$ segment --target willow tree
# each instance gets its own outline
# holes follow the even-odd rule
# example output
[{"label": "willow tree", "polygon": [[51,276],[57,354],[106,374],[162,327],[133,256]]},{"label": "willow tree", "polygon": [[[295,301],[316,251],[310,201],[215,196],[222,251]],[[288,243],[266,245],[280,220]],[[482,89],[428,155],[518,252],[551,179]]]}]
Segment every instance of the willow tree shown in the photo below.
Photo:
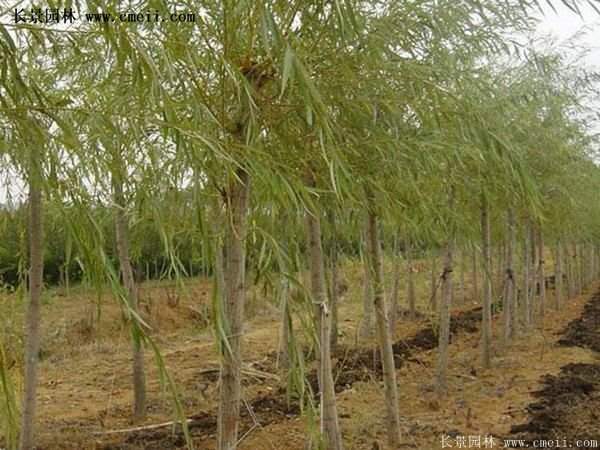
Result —
[{"label": "willow tree", "polygon": [[[56,150],[56,141],[50,139],[50,127],[56,127],[59,140],[64,138],[64,132],[46,111],[48,99],[40,94],[39,79],[35,77],[41,75],[31,64],[30,58],[35,58],[36,51],[23,52],[22,46],[26,44],[28,36],[18,36],[16,43],[4,27],[0,25],[0,47],[3,51],[2,66],[2,76],[0,80],[0,93],[2,121],[8,123],[10,131],[8,136],[3,136],[4,145],[2,147],[28,186],[28,235],[29,245],[28,301],[25,319],[24,384],[19,448],[26,450],[35,447],[35,428],[40,338],[41,298],[43,286],[44,251],[43,222],[44,188],[47,184],[46,180],[48,168],[46,161],[50,152]],[[25,63],[19,64],[25,53],[28,53]]]},{"label": "willow tree", "polygon": [[[229,1],[218,4],[207,4],[201,20],[194,29],[184,34],[176,27],[167,28],[165,39],[160,38],[162,51],[156,55],[168,74],[178,73],[181,82],[168,84],[174,89],[170,100],[165,99],[164,106],[169,128],[183,144],[181,150],[197,174],[205,178],[221,197],[227,222],[224,239],[225,250],[225,289],[222,312],[218,317],[216,328],[222,351],[221,385],[218,440],[220,449],[231,449],[236,447],[241,387],[241,342],[243,337],[245,273],[245,237],[252,198],[250,188],[253,178],[268,180],[278,171],[288,171],[297,179],[304,179],[307,173],[293,173],[299,166],[304,167],[306,145],[298,146],[288,155],[286,145],[301,132],[316,136],[317,142],[327,134],[327,113],[317,80],[321,80],[319,70],[307,69],[316,58],[325,57],[338,49],[352,27],[350,12],[353,2],[348,2],[341,8],[322,8],[303,2],[263,2],[235,5]],[[204,50],[200,52],[181,51],[186,47],[172,44],[184,40]]]}]

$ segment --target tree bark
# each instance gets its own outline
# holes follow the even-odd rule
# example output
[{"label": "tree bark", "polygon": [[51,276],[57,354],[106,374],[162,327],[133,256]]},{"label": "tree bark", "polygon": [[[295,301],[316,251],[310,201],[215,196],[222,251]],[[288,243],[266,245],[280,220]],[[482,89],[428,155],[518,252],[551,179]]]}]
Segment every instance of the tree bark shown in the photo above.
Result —
[{"label": "tree bark", "polygon": [[42,216],[43,212],[42,185],[40,165],[40,153],[32,150],[32,158],[29,179],[29,231],[30,247],[29,302],[25,319],[24,386],[20,443],[20,450],[30,450],[34,448],[35,440],[36,399],[38,376],[38,357],[40,345],[40,321],[41,299],[43,284],[43,223]]},{"label": "tree bark", "polygon": [[[454,252],[454,241],[455,239],[454,230],[451,226],[445,250],[443,271],[441,277],[442,286],[441,300],[439,306],[439,325],[438,348],[438,357],[436,373],[436,387],[439,395],[443,395],[447,390],[447,381],[448,351],[450,336],[450,313],[452,298],[453,281],[452,280]],[[452,210],[454,201],[453,194],[451,191],[449,201],[449,209]]]},{"label": "tree bark", "polygon": [[438,301],[437,302],[439,280],[437,266],[437,256],[436,251],[432,249],[430,258],[431,262],[431,269],[430,292],[430,299],[429,306],[432,311],[434,311],[437,309]]},{"label": "tree bark", "polygon": [[482,245],[483,260],[484,282],[482,317],[482,361],[485,368],[491,368],[491,342],[492,332],[491,315],[492,293],[491,255],[490,252],[490,225],[488,205],[486,196],[482,194],[481,215]]},{"label": "tree bark", "polygon": [[467,259],[465,248],[464,250],[464,246],[461,250],[461,254],[460,275],[460,284],[461,300],[461,304],[465,305],[466,299],[466,293],[465,274],[466,270],[465,268],[466,262],[466,257]]},{"label": "tree bark", "polygon": [[583,294],[585,287],[585,275],[584,277],[585,270],[584,265],[585,255],[584,246],[581,244],[576,244],[577,246],[578,266],[577,264],[578,270],[578,276],[579,294]]},{"label": "tree bark", "polygon": [[315,214],[307,213],[307,229],[309,245],[311,281],[311,291],[313,300],[318,309],[314,311],[320,315],[314,319],[319,326],[320,336],[319,375],[321,422],[321,433],[327,445],[327,449],[334,450],[343,450],[343,445],[338,416],[331,363],[330,344],[330,314],[325,284],[324,269],[324,260],[322,246],[322,240],[320,220]]},{"label": "tree bark", "polygon": [[565,245],[566,252],[565,256],[567,275],[567,295],[569,299],[575,297],[575,284],[574,277],[573,273],[574,273],[573,265],[574,259],[572,254],[572,250],[569,247],[568,241]]},{"label": "tree bark", "polygon": [[562,302],[563,286],[563,274],[562,263],[563,257],[562,244],[560,239],[558,239],[556,246],[555,276],[555,309],[560,310]]},{"label": "tree bark", "polygon": [[546,292],[545,279],[545,270],[544,249],[544,245],[543,232],[540,224],[538,227],[538,244],[539,258],[538,256],[539,264],[539,306],[540,321],[542,325],[545,315]]},{"label": "tree bark", "polygon": [[224,306],[225,330],[227,330],[227,345],[223,346],[220,375],[220,392],[218,416],[218,450],[233,450],[237,447],[239,415],[241,392],[241,373],[242,357],[241,352],[244,316],[245,292],[245,262],[246,256],[245,245],[247,230],[247,220],[250,192],[250,178],[247,172],[239,169],[237,179],[231,180],[227,193],[226,206],[228,213],[225,228],[225,287]]},{"label": "tree bark", "polygon": [[393,280],[390,304],[390,331],[394,336],[396,328],[396,324],[399,310],[400,279],[401,273],[401,264],[399,250],[399,241],[398,236],[395,236],[393,250]]},{"label": "tree bark", "polygon": [[407,299],[409,314],[410,318],[415,318],[416,314],[416,296],[414,275],[413,260],[413,248],[411,242],[407,241],[405,253],[406,257],[407,279]]},{"label": "tree bark", "polygon": [[538,307],[539,289],[539,271],[540,269],[538,243],[538,236],[535,225],[531,223],[529,228],[530,232],[530,238],[532,258],[531,288],[532,290],[530,297],[529,310],[531,325],[537,321],[536,310]]},{"label": "tree bark", "polygon": [[330,253],[330,293],[331,315],[331,347],[335,349],[338,341],[338,298],[339,284],[338,261],[338,246],[335,223],[335,218],[332,212],[329,216],[330,223],[332,228],[332,233]]},{"label": "tree bark", "polygon": [[376,214],[371,210],[368,217],[368,246],[374,291],[373,299],[376,317],[377,330],[383,369],[388,440],[389,446],[393,448],[398,448],[400,443],[400,423],[397,382],[391,336],[386,307],[381,252],[381,246],[378,233],[377,218]]},{"label": "tree bark", "polygon": [[277,365],[285,375],[287,373],[290,366],[289,351],[289,343],[291,328],[291,320],[289,308],[289,280],[282,275],[280,282],[280,298],[281,320],[280,342]]},{"label": "tree bark", "polygon": [[580,295],[582,291],[581,281],[580,274],[580,258],[579,251],[577,243],[573,243],[573,275],[575,290],[575,295]]},{"label": "tree bark", "polygon": [[[138,293],[130,258],[129,226],[126,211],[126,204],[123,189],[124,168],[121,159],[117,155],[115,163],[117,168],[112,178],[114,205],[114,221],[117,252],[123,285],[127,293],[127,300],[130,308],[134,313],[138,314]],[[139,334],[132,331],[132,346],[133,368],[132,378],[134,394],[133,417],[134,421],[138,422],[144,419],[146,412],[146,394],[145,383],[144,354]]]},{"label": "tree bark", "polygon": [[588,242],[586,246],[587,248],[587,252],[588,263],[587,268],[588,284],[589,286],[593,282],[594,276],[594,262],[595,264],[594,257],[593,249],[592,244]]},{"label": "tree bark", "polygon": [[365,339],[373,335],[374,328],[373,307],[372,297],[373,293],[373,283],[371,271],[369,269],[368,255],[364,254],[369,252],[367,251],[368,243],[368,238],[365,231],[363,241],[364,246],[363,261],[364,278],[363,293],[363,315],[360,332],[361,339]]},{"label": "tree bark", "polygon": [[503,312],[504,326],[504,338],[506,344],[513,338],[515,333],[516,323],[515,319],[516,315],[515,298],[515,293],[514,258],[515,224],[514,213],[512,209],[509,209],[507,215],[507,229],[505,271],[505,283]]},{"label": "tree bark", "polygon": [[477,249],[473,245],[472,258],[472,296],[473,294],[472,302],[476,303],[480,303],[479,293],[478,278],[479,280],[477,261]]},{"label": "tree bark", "polygon": [[528,219],[524,228],[523,245],[523,295],[522,310],[524,326],[526,330],[529,331],[532,317],[531,316],[531,253],[530,246],[531,246],[529,229],[530,225]]}]

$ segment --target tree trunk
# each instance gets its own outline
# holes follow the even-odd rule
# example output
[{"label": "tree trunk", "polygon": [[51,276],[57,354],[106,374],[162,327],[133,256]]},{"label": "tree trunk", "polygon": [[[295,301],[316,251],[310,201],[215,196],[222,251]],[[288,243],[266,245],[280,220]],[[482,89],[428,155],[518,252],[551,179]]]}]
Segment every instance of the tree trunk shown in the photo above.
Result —
[{"label": "tree trunk", "polygon": [[492,330],[491,315],[492,293],[491,259],[490,248],[490,223],[487,199],[484,194],[482,197],[481,214],[482,246],[482,251],[484,278],[484,284],[482,316],[482,357],[483,365],[486,369],[491,367],[491,344]]},{"label": "tree trunk", "polygon": [[539,275],[540,265],[539,261],[538,238],[534,224],[530,224],[530,236],[531,234],[530,243],[531,241],[532,265],[532,292],[530,298],[530,318],[531,324],[535,323],[537,319],[536,314],[536,310],[538,307],[537,300],[540,292],[539,283]]},{"label": "tree trunk", "polygon": [[514,258],[515,224],[514,213],[512,209],[509,209],[507,215],[507,228],[506,251],[506,261],[505,280],[504,282],[505,286],[503,303],[504,335],[505,344],[509,342],[515,334],[516,322],[514,319],[516,317],[515,296],[516,286],[515,288],[514,263]]},{"label": "tree trunk", "polygon": [[414,275],[413,260],[413,250],[411,242],[407,241],[405,253],[406,260],[407,276],[407,299],[409,314],[410,318],[415,318],[416,314],[416,296]]},{"label": "tree trunk", "polygon": [[594,263],[595,265],[593,246],[591,243],[587,243],[586,248],[587,246],[587,252],[586,252],[588,260],[586,275],[587,273],[587,282],[588,286],[591,285],[594,279],[594,270],[595,272]]},{"label": "tree trunk", "polygon": [[573,243],[573,275],[575,291],[575,295],[580,295],[582,291],[581,281],[580,274],[580,266],[579,262],[580,256],[578,250],[578,245],[575,243]]},{"label": "tree trunk", "polygon": [[560,239],[558,239],[556,246],[555,276],[555,309],[560,310],[562,302],[563,284],[563,274],[562,263],[563,257],[562,244]]},{"label": "tree trunk", "polygon": [[460,277],[460,284],[461,300],[461,304],[464,305],[466,301],[466,291],[465,276],[466,268],[465,270],[466,260],[466,252],[464,248],[464,246],[461,251]]},{"label": "tree trunk", "polygon": [[289,280],[284,276],[282,276],[280,282],[280,299],[281,321],[280,341],[277,365],[285,375],[290,367],[289,350],[289,343],[291,327],[291,320],[289,308]]},{"label": "tree trunk", "polygon": [[505,283],[506,275],[506,267],[508,267],[508,261],[507,263],[508,255],[508,245],[506,241],[507,237],[506,237],[503,242],[500,248],[501,255],[500,253],[498,260],[498,285],[499,287],[498,292],[502,292],[502,288]]},{"label": "tree trunk", "polygon": [[[123,169],[119,166],[117,174],[113,175],[114,215],[114,221],[117,251],[122,281],[126,291],[129,306],[134,313],[138,314],[138,294],[130,259],[128,219],[126,212],[126,204],[123,192]],[[132,332],[133,377],[132,377],[134,394],[133,417],[134,421],[138,422],[144,419],[146,412],[146,396],[145,383],[144,354],[139,333]]]},{"label": "tree trunk", "polygon": [[363,289],[363,315],[360,332],[361,339],[365,339],[373,335],[374,328],[373,307],[372,297],[373,293],[373,285],[371,273],[369,269],[368,257],[366,247],[367,237],[365,236],[363,240],[364,245],[363,258],[364,282]]},{"label": "tree trunk", "polygon": [[584,289],[583,277],[582,272],[583,272],[582,268],[583,264],[582,262],[583,258],[580,244],[574,244],[576,245],[577,263],[577,276],[578,294],[580,295],[583,293]]},{"label": "tree trunk", "polygon": [[338,259],[338,247],[335,223],[335,217],[331,213],[329,217],[332,229],[332,234],[330,254],[330,293],[331,315],[331,347],[335,349],[338,339],[338,292],[339,288]]},{"label": "tree trunk", "polygon": [[523,244],[523,287],[522,314],[524,326],[528,332],[531,324],[531,259],[530,242],[529,221],[527,221],[524,229]]},{"label": "tree trunk", "polygon": [[[436,387],[439,395],[444,394],[447,390],[447,381],[448,351],[450,336],[450,311],[452,300],[452,280],[454,249],[454,240],[455,238],[453,228],[450,229],[445,251],[443,271],[441,277],[442,286],[441,301],[439,305],[439,317],[438,358],[436,374]],[[453,206],[453,193],[450,193],[449,204],[449,209],[452,210]]]},{"label": "tree trunk", "polygon": [[391,448],[398,448],[401,435],[397,384],[391,334],[387,314],[387,309],[385,299],[383,273],[381,254],[381,248],[378,231],[376,214],[370,210],[368,218],[368,249],[374,289],[374,305],[376,317],[377,330],[383,369],[383,374],[385,390],[385,400],[387,416],[388,443]]},{"label": "tree trunk", "polygon": [[321,421],[320,429],[328,450],[343,450],[343,445],[338,417],[331,362],[330,345],[330,317],[325,284],[321,229],[319,217],[308,212],[307,217],[307,227],[310,256],[311,291],[319,316],[314,319],[319,326],[320,336],[319,374]]},{"label": "tree trunk", "polygon": [[545,281],[545,270],[544,249],[544,245],[543,232],[540,225],[538,228],[538,232],[539,270],[539,294],[540,292],[539,301],[539,305],[540,321],[542,326],[545,315],[546,290]]},{"label": "tree trunk", "polygon": [[438,290],[439,280],[437,266],[437,255],[435,250],[432,250],[430,259],[431,261],[431,270],[430,293],[430,299],[429,306],[432,311],[436,311],[438,302],[437,301]]},{"label": "tree trunk", "polygon": [[565,260],[566,264],[567,286],[567,295],[569,299],[573,298],[575,294],[575,285],[573,273],[573,260],[572,251],[569,247],[568,241],[565,245]]},{"label": "tree trunk", "polygon": [[479,278],[478,272],[477,257],[477,249],[473,245],[472,258],[472,296],[473,294],[472,303],[480,303],[479,294],[478,278]]},{"label": "tree trunk", "polygon": [[38,374],[38,357],[40,345],[40,320],[41,296],[43,285],[43,223],[42,219],[43,211],[41,170],[39,166],[41,162],[39,152],[32,151],[32,165],[29,180],[29,228],[30,250],[29,295],[29,304],[26,312],[25,323],[24,384],[20,444],[20,450],[30,450],[34,448],[35,440],[36,398]]},{"label": "tree trunk", "polygon": [[390,312],[389,316],[390,322],[390,331],[393,337],[396,329],[396,323],[399,311],[400,282],[401,272],[401,263],[399,249],[399,241],[398,236],[395,236],[393,250],[393,284],[392,284]]},{"label": "tree trunk", "polygon": [[227,345],[223,345],[223,352],[221,360],[220,381],[220,392],[218,416],[218,450],[233,450],[237,447],[239,414],[241,393],[241,372],[242,358],[241,351],[244,316],[245,290],[245,244],[247,229],[247,220],[250,191],[250,178],[246,171],[239,169],[237,180],[232,180],[228,189],[226,206],[228,211],[225,229],[225,268],[224,317],[225,321],[224,328],[227,332]]}]

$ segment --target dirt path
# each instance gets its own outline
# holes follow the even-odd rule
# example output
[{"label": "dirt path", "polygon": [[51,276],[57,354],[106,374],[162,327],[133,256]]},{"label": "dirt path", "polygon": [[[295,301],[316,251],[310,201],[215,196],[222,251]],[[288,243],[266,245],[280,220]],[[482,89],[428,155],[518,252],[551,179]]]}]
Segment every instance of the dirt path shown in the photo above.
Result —
[{"label": "dirt path", "polygon": [[[539,446],[536,441],[545,440],[557,440],[558,446],[585,449],[600,448],[600,361],[595,363],[571,363],[561,367],[558,375],[545,375],[542,379],[542,389],[531,393],[537,400],[526,407],[529,414],[527,422],[512,427],[508,438],[519,441],[513,443],[510,447],[519,448]],[[569,323],[564,332],[564,337],[557,342],[566,347],[577,347],[590,349],[596,352],[596,357],[600,358],[600,290],[592,298],[586,305],[582,316]]]}]

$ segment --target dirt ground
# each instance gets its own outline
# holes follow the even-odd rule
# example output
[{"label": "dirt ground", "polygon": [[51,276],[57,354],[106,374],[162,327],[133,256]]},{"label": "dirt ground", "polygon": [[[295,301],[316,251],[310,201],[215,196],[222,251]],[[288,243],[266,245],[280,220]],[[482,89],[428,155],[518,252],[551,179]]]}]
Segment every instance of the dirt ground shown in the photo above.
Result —
[{"label": "dirt ground", "polygon": [[600,430],[598,426],[600,422],[600,359],[600,316],[600,293],[598,291],[586,305],[582,316],[570,322],[558,344],[570,348],[585,348],[596,352],[595,362],[585,362],[570,363],[562,367],[557,375],[543,375],[542,380],[542,388],[532,393],[537,400],[528,406],[529,420],[523,424],[511,427],[511,438],[517,438],[533,446],[536,440],[550,439],[558,439],[561,444],[576,446],[580,448],[600,448]]},{"label": "dirt ground", "polygon": [[[544,323],[505,346],[496,335],[492,370],[483,370],[479,358],[479,309],[470,300],[453,308],[448,394],[440,398],[433,389],[437,341],[431,320],[424,316],[416,320],[400,319],[394,345],[397,366],[403,431],[401,448],[440,449],[444,440],[456,447],[459,440],[479,436],[483,445],[483,439],[494,440],[495,448],[502,448],[502,438],[522,437],[530,440],[539,435],[549,439],[546,432],[573,430],[572,437],[582,439],[600,433],[593,430],[594,411],[582,415],[588,435],[576,435],[577,412],[590,395],[597,395],[600,380],[597,354],[600,337],[595,336],[600,318],[600,295],[582,315],[590,294],[565,301],[560,313],[548,308]],[[44,334],[39,393],[39,449],[185,449],[185,442],[178,426],[155,426],[174,419],[171,395],[162,387],[152,352],[146,352],[148,387],[148,416],[143,424],[131,424],[130,351],[128,332],[113,301],[105,297],[98,329],[89,327],[90,293],[75,289],[67,295],[59,292],[44,306]],[[215,449],[218,384],[218,353],[210,330],[206,327],[210,302],[210,283],[206,280],[193,280],[180,292],[164,284],[148,283],[142,286],[142,302],[156,342],[160,348],[168,370],[179,390],[195,449]],[[310,421],[300,413],[297,402],[288,402],[275,358],[279,331],[277,307],[260,298],[260,291],[249,294],[249,316],[244,345],[245,369],[240,450],[301,450],[305,444]],[[380,362],[373,338],[356,344],[360,315],[360,282],[340,299],[340,345],[335,354],[335,376],[342,430],[347,449],[385,449],[384,409]],[[572,404],[577,399],[574,409],[555,411],[560,403]],[[308,366],[308,380],[315,384],[314,368]],[[499,316],[494,319],[494,333],[501,331]],[[551,411],[540,419],[536,414],[544,409]]]}]

